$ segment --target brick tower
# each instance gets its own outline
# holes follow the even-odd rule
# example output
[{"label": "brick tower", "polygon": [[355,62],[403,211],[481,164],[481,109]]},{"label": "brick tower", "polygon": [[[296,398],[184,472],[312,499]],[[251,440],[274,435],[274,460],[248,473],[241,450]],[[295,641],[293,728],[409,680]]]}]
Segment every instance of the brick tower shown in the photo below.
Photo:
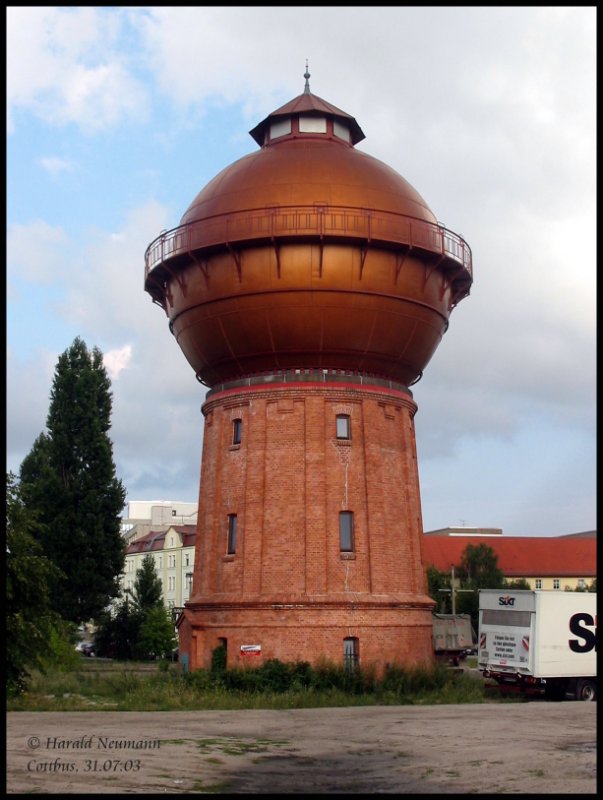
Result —
[{"label": "brick tower", "polygon": [[310,92],[308,70],[304,92],[259,123],[250,133],[260,148],[224,169],[195,197],[178,226],[152,242],[146,252],[145,289],[167,314],[171,330],[200,382],[209,388],[202,410],[205,420],[193,591],[178,622],[183,669],[208,668],[215,647],[225,646],[229,666],[261,663],[268,658],[372,665],[431,663],[431,601],[427,595],[421,555],[422,524],[413,417],[417,409],[409,387],[418,380],[445,332],[452,309],[469,291],[472,280],[471,252],[465,241],[439,224],[421,196],[393,169],[354,147],[365,136],[354,118]]}]

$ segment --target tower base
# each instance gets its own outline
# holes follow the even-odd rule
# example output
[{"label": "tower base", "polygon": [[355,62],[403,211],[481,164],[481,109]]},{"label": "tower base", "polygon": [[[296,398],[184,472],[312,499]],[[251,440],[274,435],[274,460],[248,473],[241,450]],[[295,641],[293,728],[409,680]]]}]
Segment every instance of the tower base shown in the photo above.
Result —
[{"label": "tower base", "polygon": [[369,666],[380,673],[389,665],[430,665],[433,661],[431,600],[427,595],[421,552],[422,529],[413,419],[416,407],[408,388],[384,380],[330,375],[322,369],[320,382],[303,370],[288,377],[268,376],[253,383],[225,386],[209,393],[203,408],[205,423],[193,590],[178,623],[182,669],[210,668],[214,649],[225,646],[228,666],[259,665],[269,659]]}]

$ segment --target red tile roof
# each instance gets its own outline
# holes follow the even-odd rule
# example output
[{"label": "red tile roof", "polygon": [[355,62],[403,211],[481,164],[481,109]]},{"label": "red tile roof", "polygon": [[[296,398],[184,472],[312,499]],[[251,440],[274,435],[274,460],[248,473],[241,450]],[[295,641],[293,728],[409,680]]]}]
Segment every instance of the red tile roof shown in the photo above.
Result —
[{"label": "red tile roof", "polygon": [[423,561],[425,568],[430,565],[443,572],[449,572],[452,565],[456,567],[460,566],[463,552],[468,544],[477,545],[486,544],[497,554],[499,567],[506,577],[530,577],[535,576],[564,577],[579,577],[588,578],[596,576],[596,538],[548,537],[526,537],[448,536],[431,535],[422,537]]},{"label": "red tile roof", "polygon": [[[126,550],[127,555],[164,549],[165,538],[167,531],[150,531],[150,532],[131,543]],[[169,527],[182,535],[183,542],[183,546],[194,546],[196,527],[195,525],[175,525]]]}]

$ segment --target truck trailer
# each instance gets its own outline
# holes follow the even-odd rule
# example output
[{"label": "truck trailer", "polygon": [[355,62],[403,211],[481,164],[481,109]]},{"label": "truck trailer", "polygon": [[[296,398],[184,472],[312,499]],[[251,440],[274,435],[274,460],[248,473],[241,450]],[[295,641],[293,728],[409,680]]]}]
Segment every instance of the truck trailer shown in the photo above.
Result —
[{"label": "truck trailer", "polygon": [[460,661],[474,648],[476,638],[469,614],[445,614],[433,613],[432,618],[433,644],[436,660],[458,666]]},{"label": "truck trailer", "polygon": [[550,699],[563,699],[568,695],[579,700],[593,701],[597,699],[596,655],[597,644],[596,621],[596,593],[537,590],[498,590],[479,590],[478,668],[486,678],[493,678],[501,689],[519,690],[527,694],[543,693]]}]

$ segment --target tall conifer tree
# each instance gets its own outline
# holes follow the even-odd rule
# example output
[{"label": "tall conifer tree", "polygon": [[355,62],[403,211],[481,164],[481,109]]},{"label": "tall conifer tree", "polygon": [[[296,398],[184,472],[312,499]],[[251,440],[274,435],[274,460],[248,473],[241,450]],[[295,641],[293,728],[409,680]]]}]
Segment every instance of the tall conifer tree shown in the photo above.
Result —
[{"label": "tall conifer tree", "polygon": [[143,558],[141,566],[137,571],[132,593],[138,611],[143,613],[154,607],[163,607],[162,593],[163,594],[161,579],[158,576],[155,567],[155,562],[153,557],[149,552]]},{"label": "tall conifer tree", "polygon": [[59,357],[55,371],[47,420],[47,432],[39,436],[21,466],[20,475],[23,498],[27,506],[36,511],[44,525],[40,540],[45,554],[64,574],[51,587],[51,606],[65,619],[80,623],[95,618],[119,592],[119,578],[125,561],[125,547],[120,531],[120,517],[127,493],[116,475],[112,443],[108,434],[111,423],[112,398],[109,379],[98,347],[90,351],[78,336],[69,349]]}]

